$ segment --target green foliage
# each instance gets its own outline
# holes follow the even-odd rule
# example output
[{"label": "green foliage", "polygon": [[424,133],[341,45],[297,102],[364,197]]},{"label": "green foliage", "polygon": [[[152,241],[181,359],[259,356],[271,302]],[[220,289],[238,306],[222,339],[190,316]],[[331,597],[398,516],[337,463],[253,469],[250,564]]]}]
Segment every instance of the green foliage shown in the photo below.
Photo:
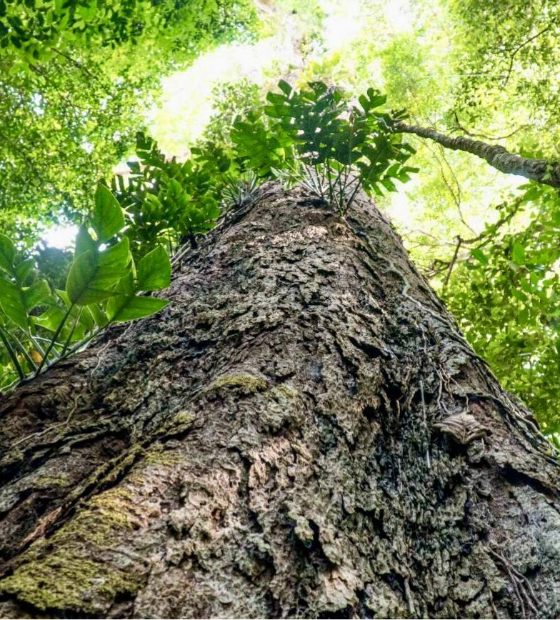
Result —
[{"label": "green foliage", "polygon": [[[502,217],[495,225],[488,226],[456,270],[445,293],[446,300],[469,341],[478,353],[485,357],[507,388],[519,395],[534,411],[544,432],[550,434],[560,433],[560,418],[558,407],[560,388],[557,379],[560,369],[560,249],[558,242],[560,231],[560,198],[555,190],[531,183],[517,200],[502,206]],[[517,217],[518,226],[505,226]]]},{"label": "green foliage", "polygon": [[99,178],[108,176],[113,166],[126,155],[157,93],[161,76],[194,58],[198,53],[211,45],[245,37],[253,26],[254,14],[249,1],[201,0],[106,0],[102,2],[70,0],[0,0],[0,168],[3,180],[3,190],[0,196],[0,229],[10,233],[19,243],[34,244],[39,233],[37,222],[46,225],[62,220],[80,221],[93,204],[90,188]]},{"label": "green foliage", "polygon": [[5,370],[0,387],[6,387],[17,378],[21,380],[62,359],[110,324],[142,318],[163,309],[168,301],[141,294],[168,287],[171,279],[171,264],[168,255],[188,240],[196,248],[196,238],[213,228],[224,204],[239,204],[249,197],[263,178],[282,178],[290,183],[302,181],[341,213],[346,213],[360,188],[370,192],[395,191],[393,180],[405,181],[414,169],[403,165],[414,151],[392,132],[391,125],[403,115],[380,111],[386,99],[371,88],[354,106],[340,91],[317,82],[298,92],[285,82],[279,82],[281,93],[269,93],[266,106],[259,112],[249,111],[245,119],[237,119],[230,135],[223,134],[221,146],[208,140],[192,151],[192,156],[184,162],[166,158],[153,139],[140,132],[137,136],[137,160],[129,163],[129,175],[114,177],[111,190],[101,183],[97,186],[91,218],[80,226],[64,290],[59,290],[38,275],[36,258],[23,256],[9,238],[0,234],[0,335],[3,345],[0,364]]},{"label": "green foliage", "polygon": [[228,82],[213,88],[213,114],[204,131],[202,143],[218,144],[232,147],[230,132],[236,119],[246,117],[251,111],[261,107],[262,101],[261,88],[247,79],[243,79],[237,82]]},{"label": "green foliage", "polygon": [[[124,45],[141,43],[147,47],[157,40],[160,52],[169,47],[193,53],[193,42],[200,50],[200,43],[209,35],[221,41],[230,40],[232,31],[241,30],[254,19],[250,4],[243,2],[192,2],[185,0],[162,0],[158,2],[147,0],[105,0],[101,3],[94,0],[27,0],[21,3],[10,0],[0,0],[0,54],[11,58],[15,65],[11,72],[21,71],[49,61],[56,55],[63,55],[79,48],[92,48],[101,47],[116,48]],[[192,40],[188,41],[187,34],[192,34]]]},{"label": "green foliage", "polygon": [[219,178],[229,169],[230,161],[218,148],[210,151],[210,147],[198,150],[196,156],[180,163],[176,158],[166,159],[153,139],[140,132],[137,136],[137,153],[140,161],[129,162],[129,175],[116,177],[113,181],[113,191],[125,211],[127,219],[131,224],[126,233],[134,255],[140,255],[152,249],[159,243],[166,243],[170,251],[188,239],[195,245],[197,235],[204,234],[213,227],[220,214],[219,198],[222,185]]},{"label": "green foliage", "polygon": [[110,324],[142,318],[162,309],[169,303],[165,300],[141,294],[169,287],[171,277],[171,264],[167,253],[162,246],[156,246],[135,264],[125,232],[125,218],[121,207],[108,188],[99,184],[95,196],[95,206],[90,221],[82,225],[77,236],[73,259],[67,275],[65,289],[59,290],[40,276],[35,258],[25,256],[7,236],[0,234],[0,338],[3,345],[0,349],[0,389],[10,387],[13,383],[37,374],[79,348]]},{"label": "green foliage", "polygon": [[231,134],[241,166],[251,169],[261,178],[280,178],[292,183],[303,181],[306,186],[335,207],[339,213],[346,213],[360,189],[379,195],[383,195],[383,190],[396,191],[395,180],[403,182],[417,169],[404,165],[415,150],[402,141],[402,136],[391,131],[392,124],[403,117],[402,112],[389,113],[381,110],[387,98],[371,88],[354,103],[337,88],[329,88],[324,82],[314,82],[297,92],[286,82],[282,80],[278,85],[281,92],[267,94],[267,104],[262,111],[253,111],[244,119],[238,119]]}]

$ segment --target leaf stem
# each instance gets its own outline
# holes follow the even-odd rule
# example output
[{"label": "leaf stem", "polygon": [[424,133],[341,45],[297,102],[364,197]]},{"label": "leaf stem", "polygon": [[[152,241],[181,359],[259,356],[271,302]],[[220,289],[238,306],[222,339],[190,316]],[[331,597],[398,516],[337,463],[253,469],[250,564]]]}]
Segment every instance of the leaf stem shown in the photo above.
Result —
[{"label": "leaf stem", "polygon": [[62,357],[68,348],[70,342],[82,313],[83,308],[80,308],[79,312],[77,314],[73,324],[72,328],[60,354],[59,357]]},{"label": "leaf stem", "polygon": [[21,380],[25,380],[25,375],[20,365],[16,355],[2,327],[0,327],[0,337],[17,372]]},{"label": "leaf stem", "polygon": [[74,307],[74,302],[71,302],[69,307],[58,327],[46,351],[42,361],[40,365],[35,374],[35,377],[39,375],[44,366],[47,361],[48,357],[52,350],[66,322],[69,317],[71,312]]}]

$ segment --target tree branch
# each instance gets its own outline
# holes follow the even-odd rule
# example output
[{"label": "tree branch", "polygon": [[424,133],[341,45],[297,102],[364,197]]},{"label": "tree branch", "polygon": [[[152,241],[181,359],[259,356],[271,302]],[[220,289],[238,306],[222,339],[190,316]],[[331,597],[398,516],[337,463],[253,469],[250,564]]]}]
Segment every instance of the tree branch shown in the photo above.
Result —
[{"label": "tree branch", "polygon": [[510,79],[513,68],[515,57],[520,50],[527,45],[552,28],[556,23],[556,19],[553,19],[549,24],[538,32],[527,39],[517,46],[512,52],[510,56],[510,60],[508,70],[503,85],[505,87]]},{"label": "tree branch", "polygon": [[460,124],[458,116],[455,111],[454,115],[456,123],[456,127],[452,128],[450,132],[455,132],[460,131],[469,137],[474,138],[481,138],[485,140],[490,140],[495,141],[508,139],[514,135],[527,128],[532,126],[531,123],[524,124],[507,134],[499,136],[492,136],[487,134],[481,133],[475,133],[471,132],[464,127]]},{"label": "tree branch", "polygon": [[484,142],[467,138],[463,136],[451,137],[432,129],[411,125],[402,122],[398,122],[393,126],[397,132],[414,134],[420,137],[430,139],[451,150],[468,152],[477,156],[499,171],[524,177],[560,189],[560,164],[541,159],[526,158],[512,153],[500,145],[490,145]]}]

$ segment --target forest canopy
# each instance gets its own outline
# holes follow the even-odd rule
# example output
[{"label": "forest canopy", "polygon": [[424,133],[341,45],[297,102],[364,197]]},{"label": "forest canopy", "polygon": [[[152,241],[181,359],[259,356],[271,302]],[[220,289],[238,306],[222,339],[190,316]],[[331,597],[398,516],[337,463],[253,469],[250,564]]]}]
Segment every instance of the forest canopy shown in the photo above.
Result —
[{"label": "forest canopy", "polygon": [[[0,387],[7,390],[67,356],[113,322],[134,320],[158,311],[168,303],[150,294],[169,285],[172,267],[185,248],[194,247],[224,213],[245,201],[260,184],[273,178],[287,185],[302,183],[345,218],[358,191],[367,191],[392,218],[415,262],[449,306],[467,339],[507,388],[533,410],[544,433],[555,443],[560,432],[560,244],[560,201],[557,182],[558,106],[559,10],[557,2],[394,0],[148,1],[0,0],[0,51],[1,77],[0,162],[3,178],[0,211]],[[49,234],[56,230],[72,231],[60,249],[49,245]],[[506,153],[517,157],[516,166],[495,166]],[[491,156],[476,157],[476,143]]]}]

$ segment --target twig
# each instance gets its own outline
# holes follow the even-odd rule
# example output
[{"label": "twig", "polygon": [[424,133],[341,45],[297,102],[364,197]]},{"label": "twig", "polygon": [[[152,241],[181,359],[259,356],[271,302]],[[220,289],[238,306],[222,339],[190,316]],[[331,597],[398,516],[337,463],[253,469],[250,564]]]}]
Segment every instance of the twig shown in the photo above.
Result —
[{"label": "twig", "polygon": [[547,26],[517,46],[513,51],[510,56],[510,61],[508,71],[505,78],[503,85],[505,87],[509,81],[513,68],[514,61],[515,57],[520,50],[527,45],[546,32],[551,29],[554,24],[556,23],[556,19],[553,19]]},{"label": "twig", "polygon": [[462,131],[466,135],[473,138],[480,138],[488,140],[496,141],[503,140],[507,139],[526,128],[531,127],[531,123],[526,123],[509,133],[501,136],[491,136],[487,134],[481,133],[474,133],[469,131],[460,124],[457,113],[454,111],[454,115],[456,123],[456,127],[450,129],[450,133],[457,131]]},{"label": "twig", "polygon": [[449,282],[451,275],[453,269],[457,259],[458,253],[462,243],[462,239],[460,236],[456,236],[457,243],[452,260],[449,264],[443,286],[444,291]]}]

